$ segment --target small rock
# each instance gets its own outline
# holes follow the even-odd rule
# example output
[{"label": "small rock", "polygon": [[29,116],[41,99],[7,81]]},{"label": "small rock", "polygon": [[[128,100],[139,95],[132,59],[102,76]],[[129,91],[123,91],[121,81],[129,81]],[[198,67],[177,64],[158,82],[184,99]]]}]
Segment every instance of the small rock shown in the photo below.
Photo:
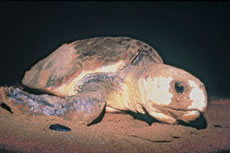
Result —
[{"label": "small rock", "polygon": [[53,124],[51,125],[50,125],[49,129],[59,131],[67,132],[71,131],[71,129],[63,125],[59,124]]}]

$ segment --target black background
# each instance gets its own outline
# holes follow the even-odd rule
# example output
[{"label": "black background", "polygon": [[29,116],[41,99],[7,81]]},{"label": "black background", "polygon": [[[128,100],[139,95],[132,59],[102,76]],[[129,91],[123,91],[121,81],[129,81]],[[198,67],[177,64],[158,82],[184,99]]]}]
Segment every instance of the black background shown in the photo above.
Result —
[{"label": "black background", "polygon": [[173,65],[184,69],[192,73],[205,83],[208,93],[210,97],[230,97],[230,62],[229,57],[230,53],[230,2],[207,1],[201,2],[186,2],[178,1],[172,2],[168,1],[164,2],[120,2],[62,2],[0,2],[0,84],[2,85],[18,83],[22,79],[24,72],[39,60],[45,57],[63,43],[81,39],[99,36],[127,36],[142,40],[157,49],[159,53],[167,64]]}]

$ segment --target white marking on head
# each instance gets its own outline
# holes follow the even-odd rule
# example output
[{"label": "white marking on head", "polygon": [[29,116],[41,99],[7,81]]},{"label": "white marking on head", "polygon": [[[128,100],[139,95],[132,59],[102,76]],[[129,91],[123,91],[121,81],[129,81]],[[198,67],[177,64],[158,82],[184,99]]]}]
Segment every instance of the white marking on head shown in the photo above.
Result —
[{"label": "white marking on head", "polygon": [[193,102],[192,101],[192,105],[189,106],[188,109],[197,109],[202,112],[204,112],[207,106],[206,96],[205,95],[204,91],[200,89],[198,85],[193,81],[189,80],[189,82],[188,80],[189,84],[192,88],[191,92],[190,93],[189,97]]},{"label": "white marking on head", "polygon": [[172,93],[169,92],[170,86],[171,81],[174,80],[170,77],[164,77],[158,76],[160,77],[155,77],[153,78],[149,77],[146,79],[141,79],[140,82],[138,82],[139,87],[141,96],[141,98],[144,103],[150,101],[154,102],[156,104],[163,105],[167,105],[171,103],[171,98],[173,97]]}]

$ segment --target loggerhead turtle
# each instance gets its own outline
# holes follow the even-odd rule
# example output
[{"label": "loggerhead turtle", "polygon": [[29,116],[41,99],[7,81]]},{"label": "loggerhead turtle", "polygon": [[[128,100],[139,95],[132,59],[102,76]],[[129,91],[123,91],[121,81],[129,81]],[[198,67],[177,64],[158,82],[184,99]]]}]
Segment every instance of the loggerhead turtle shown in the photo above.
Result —
[{"label": "loggerhead turtle", "polygon": [[188,123],[198,118],[201,114],[205,112],[207,105],[207,96],[204,84],[198,79],[184,70],[180,69],[164,64],[157,51],[144,42],[127,37],[96,37],[94,38],[75,41],[71,43],[62,45],[47,57],[35,64],[30,70],[25,73],[22,83],[29,88],[38,89],[46,93],[38,95],[32,94],[15,87],[0,87],[0,98],[8,108],[8,105],[12,112],[22,112],[32,114],[54,115],[58,116],[88,125],[101,115],[104,109],[108,112],[116,112],[129,111],[143,114],[147,114],[159,121],[171,124],[175,124],[179,121],[183,121]]}]

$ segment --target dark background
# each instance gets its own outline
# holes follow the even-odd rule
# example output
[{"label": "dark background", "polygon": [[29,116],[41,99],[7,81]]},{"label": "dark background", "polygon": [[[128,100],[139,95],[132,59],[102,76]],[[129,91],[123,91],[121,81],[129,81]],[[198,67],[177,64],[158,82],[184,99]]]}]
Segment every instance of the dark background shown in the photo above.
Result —
[{"label": "dark background", "polygon": [[203,2],[184,2],[180,1],[168,2],[120,2],[57,2],[0,2],[0,9],[0,83],[2,85],[18,83],[22,79],[24,72],[39,60],[45,57],[63,43],[98,36],[127,36],[142,40],[157,49],[159,53],[167,64],[173,65],[184,69],[192,73],[205,83],[210,97],[214,97],[221,98],[230,97],[230,63],[229,59],[230,51],[230,2],[207,1]]}]

